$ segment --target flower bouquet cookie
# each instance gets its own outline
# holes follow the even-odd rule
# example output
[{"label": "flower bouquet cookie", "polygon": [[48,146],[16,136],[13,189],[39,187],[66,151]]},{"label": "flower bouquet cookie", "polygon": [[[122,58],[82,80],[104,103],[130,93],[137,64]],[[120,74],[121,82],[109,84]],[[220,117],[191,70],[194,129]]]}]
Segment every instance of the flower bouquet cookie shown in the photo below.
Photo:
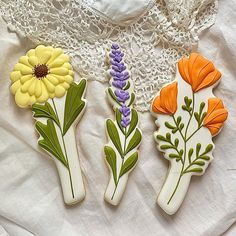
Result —
[{"label": "flower bouquet cookie", "polygon": [[26,55],[21,57],[11,73],[10,78],[12,83],[10,89],[15,96],[15,101],[18,106],[22,108],[28,108],[32,109],[34,119],[36,120],[35,127],[39,135],[38,145],[42,149],[54,159],[60,178],[65,204],[74,204],[82,200],[85,195],[85,191],[81,173],[76,144],[75,135],[75,128],[85,109],[86,102],[83,98],[87,84],[85,79],[81,79],[79,83],[73,82],[73,71],[68,56],[64,54],[60,48],[55,48],[48,46],[39,45],[34,49],[29,50]]},{"label": "flower bouquet cookie", "polygon": [[115,120],[109,119],[106,120],[106,129],[109,140],[108,144],[104,146],[105,160],[110,170],[110,179],[105,194],[105,200],[113,205],[118,205],[124,193],[128,179],[129,174],[135,166],[138,160],[138,149],[142,137],[140,129],[138,127],[138,116],[137,112],[133,107],[133,103],[135,99],[132,82],[130,79],[130,73],[127,69],[123,60],[124,54],[116,43],[111,46],[111,51],[109,54],[109,68],[108,75],[110,79],[110,86],[107,90],[107,94],[109,101],[115,112]]},{"label": "flower bouquet cookie", "polygon": [[193,53],[188,57],[179,60],[176,80],[162,88],[160,92],[155,98],[152,103],[151,110],[153,116],[157,118],[156,125],[160,128],[153,134],[158,145],[158,149],[163,152],[164,156],[169,162],[169,170],[164,184],[159,194],[157,201],[161,208],[169,214],[174,214],[178,209],[182,203],[187,192],[192,175],[203,175],[210,162],[213,160],[213,154],[214,144],[211,138],[219,133],[228,114],[221,99],[214,97],[212,90],[218,84],[221,74],[209,60],[197,53]]}]

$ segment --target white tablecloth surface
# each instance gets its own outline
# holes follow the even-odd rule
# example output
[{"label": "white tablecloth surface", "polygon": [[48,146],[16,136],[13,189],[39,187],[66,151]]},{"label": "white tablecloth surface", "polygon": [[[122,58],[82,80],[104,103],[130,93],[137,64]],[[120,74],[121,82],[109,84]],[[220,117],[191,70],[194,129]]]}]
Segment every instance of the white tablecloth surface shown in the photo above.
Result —
[{"label": "white tablecloth surface", "polygon": [[89,83],[86,97],[88,102],[86,112],[79,125],[76,132],[81,163],[86,189],[86,199],[81,203],[73,207],[66,207],[63,202],[59,180],[54,163],[47,156],[40,153],[37,148],[37,135],[34,129],[32,115],[30,110],[18,108],[14,103],[13,97],[9,92],[9,74],[19,57],[34,45],[28,40],[8,31],[4,21],[0,20],[0,168],[0,235],[7,236],[107,236],[179,236],[215,236],[223,234],[229,236],[236,235],[236,227],[232,225],[236,220],[236,5],[235,1],[226,0],[219,3],[219,11],[215,25],[201,35],[198,51],[213,61],[222,74],[222,81],[215,91],[216,96],[222,98],[229,112],[229,118],[220,135],[214,139],[216,146],[214,153],[215,158],[203,177],[193,177],[188,194],[180,210],[173,216],[169,216],[162,211],[156,203],[156,197],[164,181],[168,164],[157,150],[152,136],[156,128],[153,119],[149,113],[140,114],[140,125],[143,132],[143,140],[140,150],[140,159],[137,167],[130,176],[129,182],[121,204],[117,207],[112,207],[103,201],[103,196],[108,180],[108,170],[104,162],[102,153],[103,145],[107,142],[104,127],[104,120],[108,117],[113,117],[113,112],[105,97],[105,90],[107,85],[94,81]]}]

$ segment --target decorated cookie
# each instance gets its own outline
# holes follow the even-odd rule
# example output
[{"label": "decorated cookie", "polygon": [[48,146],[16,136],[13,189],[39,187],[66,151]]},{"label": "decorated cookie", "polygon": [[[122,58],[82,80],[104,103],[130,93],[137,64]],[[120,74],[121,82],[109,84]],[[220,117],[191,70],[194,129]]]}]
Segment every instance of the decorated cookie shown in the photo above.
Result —
[{"label": "decorated cookie", "polygon": [[85,193],[78,156],[75,137],[75,128],[85,109],[86,102],[83,98],[86,87],[86,79],[81,79],[79,83],[73,82],[73,71],[68,56],[64,54],[60,48],[47,47],[40,45],[33,49],[29,50],[26,55],[21,57],[11,73],[10,77],[12,82],[10,89],[15,96],[15,101],[18,106],[22,108],[31,108],[33,112],[33,116],[36,121],[35,126],[37,131],[40,136],[38,142],[39,147],[41,148],[52,157],[56,164],[60,178],[65,202],[67,204],[74,204],[80,201],[85,197]]},{"label": "decorated cookie", "polygon": [[176,80],[162,88],[160,92],[155,98],[152,103],[151,110],[153,116],[157,118],[156,125],[160,128],[153,134],[158,145],[158,149],[163,153],[165,158],[170,162],[169,169],[165,182],[158,197],[157,202],[164,211],[169,214],[174,214],[178,209],[182,203],[187,192],[192,175],[203,175],[210,162],[213,160],[213,153],[214,145],[211,138],[219,133],[228,114],[221,99],[214,97],[212,90],[218,83],[222,74],[214,67],[213,63],[196,53],[192,53],[188,58],[184,58],[179,61]]},{"label": "decorated cookie", "polygon": [[108,75],[110,79],[110,86],[107,90],[107,96],[115,112],[115,120],[109,119],[106,120],[106,129],[109,140],[108,144],[104,147],[105,159],[110,171],[110,179],[105,194],[105,200],[113,205],[118,205],[125,190],[128,179],[128,175],[135,166],[138,160],[138,151],[137,149],[140,144],[142,136],[139,128],[138,127],[138,116],[137,112],[133,107],[133,103],[135,99],[135,95],[133,91],[133,85],[130,79],[130,75],[123,60],[124,54],[116,43],[111,46],[111,51],[109,55],[109,68]]}]

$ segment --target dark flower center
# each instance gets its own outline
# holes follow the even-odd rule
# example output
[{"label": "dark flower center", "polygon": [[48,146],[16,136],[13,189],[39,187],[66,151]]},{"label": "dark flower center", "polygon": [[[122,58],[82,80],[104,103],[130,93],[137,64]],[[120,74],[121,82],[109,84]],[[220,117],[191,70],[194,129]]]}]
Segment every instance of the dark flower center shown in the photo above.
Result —
[{"label": "dark flower center", "polygon": [[47,65],[43,64],[42,65],[38,65],[34,67],[34,71],[33,73],[35,77],[40,79],[41,78],[45,77],[49,72]]}]

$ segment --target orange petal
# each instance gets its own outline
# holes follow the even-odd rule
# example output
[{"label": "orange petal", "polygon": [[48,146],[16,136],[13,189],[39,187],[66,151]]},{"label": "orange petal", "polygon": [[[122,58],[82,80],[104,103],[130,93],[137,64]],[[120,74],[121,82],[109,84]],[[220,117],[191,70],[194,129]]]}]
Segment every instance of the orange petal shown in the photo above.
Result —
[{"label": "orange petal", "polygon": [[226,109],[224,107],[222,100],[218,98],[211,98],[209,99],[208,100],[208,109],[206,117],[205,117],[203,125],[209,129],[212,135],[214,135],[218,133],[220,129],[223,125],[224,121],[227,119],[228,113]]},{"label": "orange petal", "polygon": [[189,74],[188,67],[188,63],[189,59],[187,58],[183,58],[179,61],[178,66],[179,72],[183,79],[189,84],[191,84],[191,80]]}]

